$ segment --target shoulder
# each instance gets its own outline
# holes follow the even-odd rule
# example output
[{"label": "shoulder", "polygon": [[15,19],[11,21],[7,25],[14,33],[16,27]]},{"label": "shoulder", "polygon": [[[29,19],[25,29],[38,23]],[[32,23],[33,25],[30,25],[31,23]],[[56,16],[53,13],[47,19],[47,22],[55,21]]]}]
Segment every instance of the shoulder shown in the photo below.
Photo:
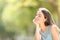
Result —
[{"label": "shoulder", "polygon": [[57,27],[58,28],[56,24],[51,25],[51,29],[50,27],[51,31],[57,31]]},{"label": "shoulder", "polygon": [[55,31],[53,30],[58,31],[59,30],[58,26],[56,24],[52,24],[54,25],[51,25],[51,31]]},{"label": "shoulder", "polygon": [[51,32],[53,39],[54,40],[59,40],[59,33],[57,25],[53,24],[51,27]]},{"label": "shoulder", "polygon": [[50,29],[50,30],[52,34],[60,32],[58,31],[59,29],[56,24],[53,24]]}]

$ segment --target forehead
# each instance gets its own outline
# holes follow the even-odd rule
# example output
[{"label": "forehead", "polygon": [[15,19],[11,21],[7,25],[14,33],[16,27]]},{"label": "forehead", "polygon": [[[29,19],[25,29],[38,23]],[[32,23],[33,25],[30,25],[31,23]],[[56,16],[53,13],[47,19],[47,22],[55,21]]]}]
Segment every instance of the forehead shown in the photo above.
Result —
[{"label": "forehead", "polygon": [[40,10],[39,12],[38,10],[37,15],[42,15],[43,14]]}]

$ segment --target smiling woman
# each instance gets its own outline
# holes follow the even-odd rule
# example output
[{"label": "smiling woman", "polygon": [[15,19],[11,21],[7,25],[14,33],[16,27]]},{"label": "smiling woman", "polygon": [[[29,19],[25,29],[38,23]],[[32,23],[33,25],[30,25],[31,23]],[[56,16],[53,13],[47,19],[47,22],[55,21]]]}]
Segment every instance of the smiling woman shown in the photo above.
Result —
[{"label": "smiling woman", "polygon": [[33,20],[33,21],[36,25],[37,26],[36,29],[35,38],[36,36],[35,40],[59,40],[59,29],[55,23],[54,22],[51,16],[51,13],[49,12],[50,11],[45,8],[39,8],[39,9],[36,16]]}]

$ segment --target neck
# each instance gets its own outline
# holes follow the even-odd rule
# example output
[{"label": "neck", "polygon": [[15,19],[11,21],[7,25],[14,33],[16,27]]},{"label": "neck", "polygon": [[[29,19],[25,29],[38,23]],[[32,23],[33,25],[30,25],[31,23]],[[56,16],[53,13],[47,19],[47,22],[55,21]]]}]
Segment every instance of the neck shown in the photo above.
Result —
[{"label": "neck", "polygon": [[47,28],[48,27],[43,24],[41,24],[39,25],[42,31],[45,32]]}]

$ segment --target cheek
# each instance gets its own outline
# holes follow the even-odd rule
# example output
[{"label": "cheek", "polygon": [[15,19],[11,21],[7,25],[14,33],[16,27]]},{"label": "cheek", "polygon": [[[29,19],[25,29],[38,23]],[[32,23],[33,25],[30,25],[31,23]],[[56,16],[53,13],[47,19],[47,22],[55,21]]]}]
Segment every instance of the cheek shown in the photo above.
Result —
[{"label": "cheek", "polygon": [[43,21],[42,18],[39,18],[39,22],[42,22]]},{"label": "cheek", "polygon": [[41,22],[44,22],[44,18],[39,18],[40,23]]}]

